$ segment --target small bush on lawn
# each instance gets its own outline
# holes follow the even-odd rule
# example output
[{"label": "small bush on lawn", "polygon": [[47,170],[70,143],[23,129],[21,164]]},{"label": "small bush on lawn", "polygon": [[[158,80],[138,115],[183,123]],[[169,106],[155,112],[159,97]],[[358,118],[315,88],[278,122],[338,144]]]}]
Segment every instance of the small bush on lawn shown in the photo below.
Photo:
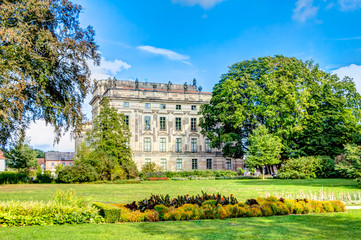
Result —
[{"label": "small bush on lawn", "polygon": [[97,180],[98,175],[95,169],[95,168],[88,164],[81,163],[71,166],[67,166],[62,169],[59,173],[58,175],[57,182],[64,183],[73,183],[92,182],[96,180]]},{"label": "small bush on lawn", "polygon": [[307,179],[319,177],[338,177],[337,172],[334,170],[335,166],[335,161],[331,158],[327,156],[309,156],[305,157],[302,157],[290,159],[279,169],[278,174],[278,178],[285,179]]},{"label": "small bush on lawn", "polygon": [[16,172],[0,172],[0,184],[14,184],[23,183],[27,183],[29,180],[28,174],[24,173]]}]

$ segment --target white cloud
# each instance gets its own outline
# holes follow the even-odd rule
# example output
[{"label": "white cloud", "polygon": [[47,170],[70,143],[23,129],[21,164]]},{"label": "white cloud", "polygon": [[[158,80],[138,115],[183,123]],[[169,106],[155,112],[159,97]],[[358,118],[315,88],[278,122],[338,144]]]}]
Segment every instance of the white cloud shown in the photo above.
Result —
[{"label": "white cloud", "polygon": [[191,6],[198,5],[205,9],[209,9],[213,7],[217,4],[222,2],[226,0],[172,0],[173,3],[178,4],[184,5],[187,6]]},{"label": "white cloud", "polygon": [[191,64],[186,60],[189,60],[189,56],[180,54],[170,50],[166,49],[158,48],[151,46],[138,46],[137,48],[142,50],[148,52],[152,53],[156,55],[160,55],[166,57],[171,60],[173,60],[180,61],[189,65]]},{"label": "white cloud", "polygon": [[298,0],[296,3],[296,7],[293,11],[293,15],[292,18],[297,21],[304,22],[311,18],[316,16],[318,11],[318,7],[313,6],[313,0]]},{"label": "white cloud", "polygon": [[100,66],[95,66],[90,60],[88,63],[89,68],[91,72],[91,79],[95,79],[99,80],[102,79],[106,79],[110,77],[112,77],[123,70],[127,70],[127,69],[131,68],[131,65],[121,60],[116,59],[113,61],[108,61],[103,57],[102,57]]},{"label": "white cloud", "polygon": [[343,11],[350,11],[354,10],[358,8],[361,8],[361,0],[338,0],[338,2],[340,6],[340,10]]},{"label": "white cloud", "polygon": [[[60,143],[53,146],[54,138],[55,140],[54,128],[51,126],[46,126],[45,121],[41,120],[31,124],[26,135],[30,137],[30,143],[34,148],[38,148],[47,151],[52,150],[68,152],[70,151],[74,151],[75,146],[74,139],[71,138],[71,133],[69,132],[65,133],[65,135],[61,137]],[[110,77],[114,77],[118,73],[131,67],[128,63],[117,59],[113,61],[108,61],[102,57],[100,66],[94,66],[90,60],[88,63],[89,68],[91,72],[91,79],[106,79]],[[91,118],[91,107],[89,103],[92,97],[90,93],[85,98],[82,110],[86,115],[89,121]]]},{"label": "white cloud", "polygon": [[75,140],[71,139],[71,135],[70,132],[65,133],[65,134],[61,139],[59,143],[53,146],[54,139],[55,137],[54,132],[54,128],[51,126],[47,126],[43,120],[40,120],[35,123],[31,124],[29,130],[28,128],[27,134],[30,138],[30,145],[31,145],[35,148],[37,148],[46,151],[50,150],[54,150],[64,152],[70,152],[74,151],[74,141]]},{"label": "white cloud", "polygon": [[342,67],[332,71],[333,74],[337,74],[339,78],[343,78],[346,76],[353,78],[354,82],[355,82],[357,91],[361,94],[361,65],[351,64],[352,65]]}]

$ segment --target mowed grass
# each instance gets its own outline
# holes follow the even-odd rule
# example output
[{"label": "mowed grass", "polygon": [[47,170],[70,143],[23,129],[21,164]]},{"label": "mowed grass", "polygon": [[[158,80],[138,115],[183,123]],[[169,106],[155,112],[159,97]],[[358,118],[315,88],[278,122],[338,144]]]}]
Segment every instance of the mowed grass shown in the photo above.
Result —
[{"label": "mowed grass", "polygon": [[250,218],[244,218],[220,220],[210,220],[179,222],[128,223],[118,224],[93,224],[46,226],[0,228],[0,239],[82,239],[86,240],[97,239],[220,239],[224,240],[229,239],[360,239],[361,233],[360,223],[361,217],[361,210],[351,210],[345,213],[336,213],[282,216]]},{"label": "mowed grass", "polygon": [[123,203],[128,203],[146,198],[151,194],[169,194],[173,197],[182,194],[197,194],[203,191],[210,193],[220,193],[226,195],[233,194],[240,201],[244,201],[250,198],[255,198],[259,196],[264,196],[265,192],[273,194],[277,192],[296,193],[304,192],[304,193],[324,191],[331,191],[336,193],[360,191],[355,181],[347,179],[320,179],[298,180],[288,180],[268,179],[264,180],[250,179],[243,180],[203,180],[181,181],[146,181],[139,184],[29,184],[7,185],[0,185],[0,201],[13,200],[42,200],[46,201],[50,199],[57,189],[65,190],[74,189],[80,194],[89,197],[92,201]]}]

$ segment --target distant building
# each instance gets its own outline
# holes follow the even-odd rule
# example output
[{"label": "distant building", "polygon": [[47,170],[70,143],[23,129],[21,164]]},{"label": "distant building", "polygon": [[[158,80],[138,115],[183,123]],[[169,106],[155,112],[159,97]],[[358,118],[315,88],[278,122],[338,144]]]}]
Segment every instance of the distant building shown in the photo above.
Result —
[{"label": "distant building", "polygon": [[[177,171],[184,170],[226,169],[231,170],[237,170],[238,167],[243,167],[243,160],[227,158],[222,155],[222,150],[211,147],[210,140],[201,134],[201,129],[198,125],[201,117],[199,114],[200,107],[204,104],[208,104],[212,96],[210,92],[202,92],[201,87],[197,88],[195,80],[193,85],[181,84],[143,83],[136,81],[121,81],[109,79],[97,81],[93,93],[93,97],[91,101],[93,120],[99,112],[99,107],[104,97],[108,97],[110,104],[116,108],[119,112],[125,114],[125,121],[129,128],[132,135],[130,140],[130,144],[133,154],[133,158],[139,169],[147,162],[153,162],[160,166],[165,170]],[[75,146],[77,150],[81,142],[85,140],[84,135],[91,130],[92,125],[89,123],[84,126],[83,132],[76,137]]]},{"label": "distant building", "polygon": [[39,166],[40,166],[42,170],[45,170],[45,158],[37,158],[37,162]]},{"label": "distant building", "polygon": [[72,166],[73,164],[74,153],[72,152],[45,152],[45,170],[48,170],[55,171],[56,166],[59,165],[68,166]]},{"label": "distant building", "polygon": [[5,158],[4,154],[1,150],[0,153],[0,172],[4,172],[6,167]]}]

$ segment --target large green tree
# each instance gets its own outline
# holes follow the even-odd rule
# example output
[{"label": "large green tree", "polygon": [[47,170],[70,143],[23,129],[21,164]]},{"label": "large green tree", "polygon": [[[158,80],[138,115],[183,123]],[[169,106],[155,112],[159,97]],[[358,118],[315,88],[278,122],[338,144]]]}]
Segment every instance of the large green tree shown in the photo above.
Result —
[{"label": "large green tree", "polygon": [[23,137],[26,129],[31,121],[43,119],[49,124],[55,127],[55,131],[57,135],[56,140],[61,136],[61,132],[75,126],[80,126],[82,121],[81,105],[90,85],[90,73],[86,61],[93,60],[98,65],[100,60],[97,46],[94,40],[94,30],[90,26],[84,29],[80,27],[79,17],[82,7],[67,0],[0,0],[0,144],[4,146],[13,137],[19,135]]},{"label": "large green tree", "polygon": [[11,168],[16,169],[21,172],[28,172],[30,167],[36,167],[37,165],[37,158],[36,160],[37,153],[27,144],[20,141],[19,141],[13,145],[9,151],[5,152],[5,156],[7,160],[7,166]]},{"label": "large green tree", "polygon": [[342,152],[343,144],[359,140],[361,131],[360,126],[360,108],[361,97],[356,91],[354,82],[349,77],[341,80],[336,76],[323,71],[311,61],[304,62],[295,58],[281,56],[263,57],[237,63],[231,66],[229,72],[223,75],[219,83],[214,87],[210,103],[203,106],[200,112],[203,116],[200,122],[203,133],[211,140],[214,147],[223,148],[223,153],[227,156],[238,158],[243,157],[249,147],[249,137],[258,125],[265,125],[270,132],[281,138],[284,146],[282,154],[283,160],[291,157],[307,155],[323,155],[334,156]]},{"label": "large green tree", "polygon": [[269,133],[267,128],[262,124],[255,129],[253,133],[249,138],[249,146],[245,162],[247,166],[252,167],[259,168],[261,171],[264,180],[264,170],[266,166],[271,166],[280,163],[280,155],[282,148],[282,144],[280,138]]},{"label": "large green tree", "polygon": [[137,172],[136,166],[132,158],[132,153],[129,145],[131,133],[129,132],[129,128],[125,122],[125,115],[118,113],[116,109],[110,105],[108,98],[103,98],[100,109],[97,115],[93,121],[92,131],[89,133],[88,138],[92,152],[92,156],[96,155],[98,157],[90,157],[93,161],[92,165],[94,165],[110,179],[114,167],[119,166],[127,172],[130,177],[134,176],[135,172]]}]

